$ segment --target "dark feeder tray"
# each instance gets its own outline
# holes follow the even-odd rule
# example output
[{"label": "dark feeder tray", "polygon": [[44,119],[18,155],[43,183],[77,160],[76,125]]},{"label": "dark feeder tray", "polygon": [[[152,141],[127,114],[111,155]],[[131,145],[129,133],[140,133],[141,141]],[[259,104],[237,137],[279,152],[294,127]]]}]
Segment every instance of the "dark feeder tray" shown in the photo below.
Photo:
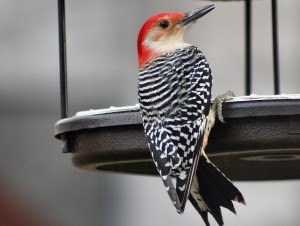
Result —
[{"label": "dark feeder tray", "polygon": [[[217,122],[212,131],[206,151],[210,159],[231,179],[244,181],[261,180],[273,180],[300,179],[300,95],[283,95],[279,96],[258,96],[238,97],[223,103],[223,113],[226,123]],[[58,121],[55,126],[55,137],[64,141],[63,151],[73,153],[73,164],[77,167],[90,170],[149,175],[158,175],[149,152],[143,130],[141,118],[138,106],[126,107],[82,112],[78,115]]]}]

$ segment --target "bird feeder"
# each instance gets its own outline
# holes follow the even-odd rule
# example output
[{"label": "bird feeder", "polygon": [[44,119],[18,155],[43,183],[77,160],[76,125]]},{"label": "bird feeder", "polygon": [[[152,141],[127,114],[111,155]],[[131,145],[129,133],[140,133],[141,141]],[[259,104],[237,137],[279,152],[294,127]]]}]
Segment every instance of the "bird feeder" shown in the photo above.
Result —
[{"label": "bird feeder", "polygon": [[[258,180],[271,180],[300,179],[300,94],[288,95],[280,95],[278,39],[277,32],[277,0],[272,0],[273,61],[274,65],[274,91],[276,95],[264,96],[250,95],[251,89],[251,0],[245,0],[245,59],[246,63],[245,84],[245,92],[247,96],[236,97],[223,103],[223,114],[226,124],[217,122],[211,133],[207,151],[209,157],[230,179],[247,181]],[[143,129],[139,106],[132,106],[79,112],[74,116],[68,117],[67,94],[66,41],[65,30],[65,5],[64,0],[58,0],[60,71],[61,105],[61,119],[56,123],[54,133],[55,137],[63,141],[63,152],[72,154],[73,164],[77,167],[88,170],[110,172],[150,175],[157,175],[155,167],[149,152]]]}]

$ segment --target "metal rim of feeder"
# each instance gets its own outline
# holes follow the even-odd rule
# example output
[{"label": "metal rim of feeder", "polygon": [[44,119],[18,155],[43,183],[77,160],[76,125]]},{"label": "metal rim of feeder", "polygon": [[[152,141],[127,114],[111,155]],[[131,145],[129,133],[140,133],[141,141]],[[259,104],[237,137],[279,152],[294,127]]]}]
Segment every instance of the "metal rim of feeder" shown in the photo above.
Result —
[{"label": "metal rim of feeder", "polygon": [[[211,160],[233,180],[264,180],[295,179],[300,178],[300,95],[278,95],[276,96],[255,96],[237,97],[223,104],[223,115],[227,123],[223,124],[217,123],[210,136],[210,141],[207,149],[207,153]],[[73,162],[75,166],[83,169],[100,171],[141,174],[156,175],[157,173],[148,149],[147,143],[143,129],[138,105],[129,107],[115,108],[80,112],[75,116],[58,121],[55,127],[55,135],[58,139],[65,138],[65,152],[72,153]]]}]

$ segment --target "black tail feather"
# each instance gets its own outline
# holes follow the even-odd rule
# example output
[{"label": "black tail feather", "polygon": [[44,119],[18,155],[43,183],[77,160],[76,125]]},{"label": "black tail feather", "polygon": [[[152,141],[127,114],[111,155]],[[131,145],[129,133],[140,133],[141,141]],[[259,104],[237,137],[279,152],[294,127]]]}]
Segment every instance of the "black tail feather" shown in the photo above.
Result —
[{"label": "black tail feather", "polygon": [[[201,172],[201,175],[199,176],[199,180],[204,191],[203,192],[207,193],[205,197],[209,197],[209,196],[213,195],[214,199],[215,200],[212,200],[216,205],[225,207],[226,208],[230,210],[231,212],[236,213],[235,209],[231,200],[233,200],[235,196],[231,196],[232,190],[226,187],[228,187],[228,182],[230,183],[231,187],[233,186],[231,182],[226,179],[221,173],[217,173],[217,175],[215,175],[217,171],[214,166],[210,165],[208,166],[210,167],[204,167]],[[221,175],[223,177],[218,177]],[[205,189],[208,188],[210,189]]]},{"label": "black tail feather", "polygon": [[207,179],[213,182],[223,194],[227,196],[230,200],[235,201],[236,201],[242,204],[246,204],[244,198],[242,194],[233,184],[219,169],[204,156],[201,156],[199,161],[198,170],[199,171],[204,171],[199,173],[204,176],[207,174]]},{"label": "black tail feather", "polygon": [[[208,160],[206,156],[200,156],[199,162],[196,174],[198,180],[199,186],[199,192],[208,208],[210,213],[215,219],[220,226],[223,225],[223,220],[220,206],[227,208],[232,212],[236,213],[234,206],[232,201],[237,201],[245,205],[245,202],[242,194],[222,172]],[[200,213],[207,226],[207,213],[206,218],[200,208],[196,209]],[[194,206],[198,204],[192,201],[191,197],[190,200]]]}]

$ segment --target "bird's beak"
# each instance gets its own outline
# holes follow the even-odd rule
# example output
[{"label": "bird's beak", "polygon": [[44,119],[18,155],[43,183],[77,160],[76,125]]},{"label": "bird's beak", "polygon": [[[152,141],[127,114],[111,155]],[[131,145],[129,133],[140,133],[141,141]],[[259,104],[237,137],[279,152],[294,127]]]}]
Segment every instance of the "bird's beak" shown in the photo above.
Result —
[{"label": "bird's beak", "polygon": [[178,22],[179,25],[184,26],[185,26],[197,20],[205,15],[215,8],[215,7],[212,3],[212,5],[205,6],[201,8],[196,9],[186,13],[183,19]]}]

